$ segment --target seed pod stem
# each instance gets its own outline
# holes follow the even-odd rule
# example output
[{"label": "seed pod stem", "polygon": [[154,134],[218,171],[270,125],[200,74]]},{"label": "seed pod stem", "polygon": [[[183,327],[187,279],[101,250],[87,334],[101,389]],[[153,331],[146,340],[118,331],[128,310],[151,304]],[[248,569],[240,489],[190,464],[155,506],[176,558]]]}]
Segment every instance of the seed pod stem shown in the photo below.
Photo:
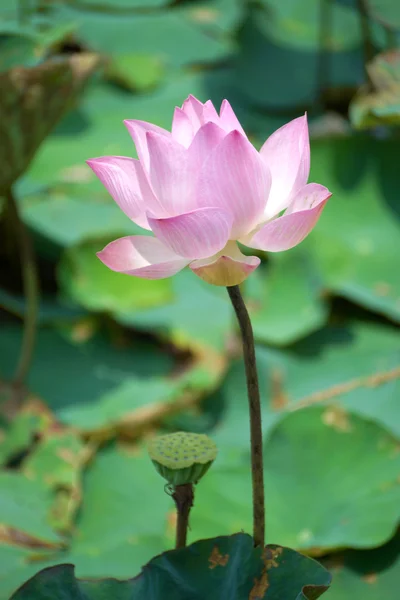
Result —
[{"label": "seed pod stem", "polygon": [[194,497],[194,488],[193,484],[189,483],[183,485],[179,485],[175,487],[172,497],[174,499],[177,511],[176,543],[176,548],[182,548],[186,546],[190,510],[193,505]]}]

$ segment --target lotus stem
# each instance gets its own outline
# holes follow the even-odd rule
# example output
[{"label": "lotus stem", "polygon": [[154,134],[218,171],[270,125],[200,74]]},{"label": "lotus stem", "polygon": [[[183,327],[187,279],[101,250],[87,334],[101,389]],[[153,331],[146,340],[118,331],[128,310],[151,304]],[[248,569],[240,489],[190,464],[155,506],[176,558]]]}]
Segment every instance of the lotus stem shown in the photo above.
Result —
[{"label": "lotus stem", "polygon": [[20,216],[18,206],[13,192],[10,188],[7,193],[8,208],[17,240],[20,255],[21,271],[26,307],[24,318],[24,327],[23,336],[19,359],[13,380],[13,384],[16,391],[20,390],[24,383],[28,374],[31,364],[36,337],[39,297],[38,271],[32,242],[25,225]]},{"label": "lotus stem", "polygon": [[176,544],[176,549],[185,547],[187,542],[187,533],[189,521],[189,516],[192,505],[193,507],[194,493],[193,483],[175,486],[172,496],[175,502],[177,510]]},{"label": "lotus stem", "polygon": [[241,332],[246,376],[250,419],[251,460],[252,482],[253,517],[253,531],[254,545],[264,548],[265,532],[265,510],[264,487],[263,460],[262,426],[260,396],[255,353],[254,336],[249,315],[241,294],[239,286],[226,287],[237,317]]}]

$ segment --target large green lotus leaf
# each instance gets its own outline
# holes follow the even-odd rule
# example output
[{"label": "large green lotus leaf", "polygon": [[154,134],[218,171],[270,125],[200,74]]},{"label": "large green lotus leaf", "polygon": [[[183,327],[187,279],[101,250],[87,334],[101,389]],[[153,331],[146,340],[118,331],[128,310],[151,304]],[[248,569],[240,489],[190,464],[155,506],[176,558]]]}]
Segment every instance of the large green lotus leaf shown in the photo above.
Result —
[{"label": "large green lotus leaf", "polygon": [[110,54],[128,54],[134,52],[149,53],[160,59],[165,65],[177,67],[193,63],[202,63],[220,60],[229,56],[232,45],[228,37],[222,37],[218,39],[214,36],[208,36],[201,29],[185,17],[185,13],[178,10],[157,11],[153,13],[119,14],[115,13],[76,9],[72,6],[62,6],[57,11],[57,20],[77,23],[76,35],[86,46],[92,50]]},{"label": "large green lotus leaf", "polygon": [[18,9],[18,0],[9,0],[5,5],[1,6],[0,10],[1,22],[5,23],[9,20],[16,18]]},{"label": "large green lotus leaf", "polygon": [[331,600],[354,600],[354,598],[366,600],[396,600],[398,593],[398,586],[400,574],[400,539],[398,535],[385,546],[369,551],[349,551],[339,558],[339,566],[333,567],[333,583],[325,598]]},{"label": "large green lotus leaf", "polygon": [[[6,566],[3,583],[1,578],[3,565],[0,565],[0,598],[6,600],[14,590],[42,567],[42,561],[57,563],[65,561],[75,563],[78,577],[129,577],[138,572],[146,561],[166,548],[167,510],[173,506],[172,499],[165,493],[163,481],[154,469],[144,447],[106,447],[95,456],[83,478],[83,502],[72,529],[68,548],[61,553],[53,552],[51,556],[44,555],[43,551],[21,548],[19,552],[9,551],[9,546],[0,546],[0,557],[5,554]],[[54,472],[54,464],[58,457],[49,455],[47,461],[40,461],[38,474],[48,481],[61,473],[59,468]],[[41,497],[35,489],[30,489],[31,503],[37,503],[35,522],[50,504],[42,508],[40,504]],[[38,462],[38,455],[34,453],[26,467],[31,471]],[[71,470],[67,469],[62,477],[70,484]]]},{"label": "large green lotus leaf", "polygon": [[42,438],[23,462],[21,470],[29,480],[40,482],[54,494],[54,502],[48,516],[49,521],[55,529],[63,531],[70,530],[81,500],[81,492],[80,479],[85,464],[89,457],[87,449],[81,440],[71,431],[50,431],[44,433]]},{"label": "large green lotus leaf", "polygon": [[[314,407],[288,415],[277,424],[264,445],[267,539],[317,553],[341,547],[372,547],[383,543],[394,534],[400,514],[400,484],[398,477],[400,458],[397,441],[380,426],[355,415],[346,415],[345,419],[333,419],[330,409]],[[251,504],[250,500],[251,478],[247,454],[230,467],[219,468],[217,461],[200,486],[191,521],[191,539],[218,530],[225,533],[240,529],[251,531]],[[223,506],[223,511],[216,512],[211,508],[216,505]]]},{"label": "large green lotus leaf", "polygon": [[1,600],[8,600],[18,587],[22,585],[28,578],[32,577],[37,573],[39,569],[43,569],[49,565],[54,564],[51,559],[54,555],[54,551],[50,554],[34,549],[30,549],[19,546],[8,544],[0,544],[0,596]]},{"label": "large green lotus leaf", "polygon": [[[264,436],[267,440],[274,425],[284,417],[286,411],[305,404],[321,402],[333,408],[332,416],[346,418],[346,409],[372,420],[382,425],[396,436],[400,436],[400,406],[398,401],[400,389],[400,354],[397,331],[390,328],[355,324],[350,327],[329,327],[292,346],[287,352],[257,347],[257,359],[261,398]],[[238,359],[232,365],[213,403],[223,407],[223,415],[212,434],[219,448],[218,465],[228,468],[246,454],[249,446],[248,402],[243,361]]]},{"label": "large green lotus leaf", "polygon": [[400,438],[400,410],[399,406],[400,388],[400,370],[397,365],[382,375],[367,377],[364,381],[364,385],[359,386],[355,381],[354,388],[347,391],[343,391],[339,399],[339,410],[336,409],[340,417],[341,412],[340,407],[342,406],[354,413],[363,414],[377,422],[382,424]]},{"label": "large green lotus leaf", "polygon": [[210,31],[214,33],[221,33],[221,29],[225,33],[231,33],[234,28],[238,26],[240,22],[244,8],[240,0],[196,0],[198,1],[183,4],[182,9],[189,20],[194,22],[198,26],[203,28],[206,32]]},{"label": "large green lotus leaf", "polygon": [[286,354],[265,349],[265,359],[279,384],[275,390],[270,386],[270,403],[277,408],[291,410],[312,404],[321,403],[333,406],[339,413],[349,409],[353,412],[379,423],[396,436],[400,436],[400,407],[398,402],[400,353],[397,330],[388,327],[360,323],[345,327],[330,327],[298,343]]},{"label": "large green lotus leaf", "polygon": [[311,255],[300,246],[288,252],[274,254],[270,256],[271,264],[266,273],[264,269],[259,269],[246,281],[245,292],[245,299],[250,309],[255,338],[258,341],[281,345],[291,343],[318,329],[325,324],[328,314],[327,306],[322,297],[321,281]]},{"label": "large green lotus leaf", "polygon": [[173,510],[173,501],[164,489],[164,482],[152,465],[145,447],[108,447],[99,452],[85,474],[83,482],[83,503],[76,522],[68,554],[61,559],[76,564],[78,576],[87,577],[101,577],[105,576],[128,577],[136,573],[146,561],[166,548],[167,510]]},{"label": "large green lotus leaf", "polygon": [[396,155],[397,141],[379,141],[371,138],[355,137],[342,140],[319,141],[314,143],[312,151],[312,168],[311,179],[327,186],[334,193],[318,224],[305,244],[313,248],[315,258],[326,286],[336,293],[352,300],[371,310],[379,312],[396,321],[400,321],[400,280],[397,274],[397,259],[394,249],[400,247],[400,228],[398,218],[398,191],[397,187],[398,167]]},{"label": "large green lotus leaf", "polygon": [[[359,16],[354,7],[335,2],[322,8],[319,0],[306,0],[300,4],[297,0],[283,0],[277,4],[269,0],[262,0],[267,12],[268,19],[263,20],[263,24],[271,39],[283,46],[292,46],[296,48],[318,51],[322,49],[333,52],[348,50],[358,46],[361,41],[361,29]],[[321,13],[325,8],[325,14]],[[322,31],[325,26],[326,32]]]},{"label": "large green lotus leaf", "polygon": [[[59,247],[69,247],[93,238],[109,236],[122,236],[138,233],[140,229],[128,219],[99,183],[93,191],[91,185],[82,184],[70,185],[63,185],[62,188],[24,196],[20,201],[21,211],[24,221],[32,231]],[[76,175],[91,178],[89,169],[82,163],[80,172],[77,167]],[[71,173],[72,178],[74,172],[73,167]],[[146,233],[141,229],[140,233]]]},{"label": "large green lotus leaf", "polygon": [[48,515],[53,499],[52,493],[41,482],[32,480],[17,472],[3,471],[0,475],[0,521],[1,525],[11,528],[42,543],[58,546],[63,542],[50,525]]},{"label": "large green lotus leaf", "polygon": [[220,353],[225,349],[228,338],[233,329],[233,315],[227,295],[205,283],[192,273],[188,268],[171,279],[174,296],[172,300],[166,305],[139,311],[125,312],[119,312],[115,314],[118,321],[124,324],[147,330],[158,331],[167,335],[177,345],[194,349],[204,347],[216,350]]},{"label": "large green lotus leaf", "polygon": [[[88,431],[107,426],[112,426],[139,407],[164,400],[166,401],[181,391],[181,382],[170,380],[165,377],[173,366],[173,359],[165,353],[156,349],[155,344],[139,342],[126,347],[113,346],[103,335],[95,335],[80,343],[74,343],[53,330],[43,329],[39,333],[34,359],[28,380],[29,389],[44,400],[60,421]],[[1,376],[6,378],[11,376],[19,350],[21,331],[20,327],[2,327],[2,335],[0,336]],[[76,335],[78,339],[81,334],[78,328]],[[84,326],[84,335],[88,335]]]},{"label": "large green lotus leaf", "polygon": [[138,92],[144,92],[153,88],[160,83],[164,75],[164,69],[161,59],[151,54],[146,54],[139,52],[120,55],[115,55],[107,64],[105,74],[107,79],[127,90]]},{"label": "large green lotus leaf", "polygon": [[0,158],[2,166],[0,189],[7,190],[29,165],[38,147],[63,115],[96,66],[98,60],[91,54],[81,54],[76,56],[48,60],[32,68],[19,66],[0,74],[0,83],[2,91],[0,106],[2,143]]},{"label": "large green lotus leaf", "polygon": [[[321,87],[325,90],[342,90],[345,97],[352,88],[357,89],[364,79],[362,52],[360,48],[344,51],[326,52],[323,57],[324,62],[321,68],[321,58],[316,50],[285,45],[274,39],[271,35],[272,22],[268,14],[253,7],[239,33],[239,52],[236,61],[236,87],[252,105],[261,109],[270,108],[277,110],[293,110],[296,116],[318,100]],[[294,33],[290,39],[296,39]]]},{"label": "large green lotus leaf", "polygon": [[[47,324],[57,322],[71,322],[83,317],[87,314],[83,308],[64,305],[60,300],[53,296],[41,296],[40,301],[38,320],[39,324]],[[0,288],[0,307],[5,310],[14,315],[23,318],[26,310],[26,301],[24,297],[18,294],[14,294],[9,292],[4,289]]]},{"label": "large green lotus leaf", "polygon": [[[168,0],[95,0],[84,0],[80,3],[80,7],[90,9],[107,14],[120,11],[123,13],[127,12],[131,10],[133,11],[139,8],[158,8],[168,3]],[[69,2],[72,4],[71,0],[67,0],[67,4]]]},{"label": "large green lotus leaf", "polygon": [[33,440],[34,436],[40,429],[40,416],[26,409],[19,413],[9,422],[0,421],[0,437],[1,441],[0,450],[0,466],[17,457],[29,447]]},{"label": "large green lotus leaf", "polygon": [[113,238],[109,238],[85,243],[71,248],[65,253],[59,267],[59,282],[61,286],[61,291],[73,302],[90,310],[114,312],[125,311],[133,311],[168,304],[173,298],[171,279],[162,279],[155,281],[137,278],[117,273],[109,269],[97,258],[96,253],[103,249]]},{"label": "large green lotus leaf", "polygon": [[82,581],[75,579],[73,565],[60,565],[52,569],[46,569],[29,581],[13,595],[12,600],[41,600],[61,594],[65,600],[84,598],[91,600],[165,599],[184,600],[190,598],[194,600],[244,600],[250,598],[272,600],[302,600],[315,600],[329,587],[331,578],[328,572],[316,562],[289,549],[276,546],[267,546],[263,558],[260,549],[254,549],[250,536],[240,533],[229,537],[221,537],[200,541],[187,548],[171,551],[153,559],[136,578],[123,582],[114,580]]},{"label": "large green lotus leaf", "polygon": [[[397,440],[376,424],[354,415],[348,415],[346,419],[333,420],[329,409],[313,407],[288,416],[275,430],[265,447],[266,494],[269,503],[268,518],[271,539],[292,539],[292,545],[310,549],[321,547],[374,547],[389,539],[395,531],[400,515],[400,483],[397,476],[400,466],[400,455]],[[294,504],[286,499],[295,497],[295,489],[298,495]],[[279,533],[284,527],[286,535]]]},{"label": "large green lotus leaf", "polygon": [[[93,323],[84,320],[70,329],[64,329],[63,335],[51,330],[40,330],[35,357],[28,381],[29,390],[46,402],[57,419],[86,433],[107,438],[122,430],[125,435],[135,437],[145,429],[183,410],[193,410],[205,394],[217,386],[226,367],[226,356],[211,350],[206,353],[195,346],[197,353],[189,367],[173,377],[169,376],[174,364],[173,356],[149,342],[137,341],[132,345],[112,345],[103,335],[93,333]],[[5,378],[11,378],[18,353],[21,329],[9,327],[3,330],[0,339],[0,352],[2,356],[0,375]],[[3,345],[7,350],[7,356],[2,354]]]}]

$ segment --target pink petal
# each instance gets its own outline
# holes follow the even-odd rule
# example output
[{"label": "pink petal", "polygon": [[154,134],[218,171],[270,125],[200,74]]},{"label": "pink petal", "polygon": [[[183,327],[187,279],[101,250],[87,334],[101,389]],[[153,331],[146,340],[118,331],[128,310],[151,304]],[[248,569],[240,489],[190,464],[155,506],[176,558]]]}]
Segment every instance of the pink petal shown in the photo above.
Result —
[{"label": "pink petal", "polygon": [[86,161],[89,166],[100,180],[118,205],[128,217],[140,226],[146,229],[151,229],[148,225],[146,214],[146,210],[157,210],[158,203],[149,185],[141,165],[139,161],[128,157],[112,156],[105,156]]},{"label": "pink petal", "polygon": [[331,194],[325,186],[315,183],[310,183],[302,187],[293,197],[289,206],[285,213],[285,216],[289,214],[313,208],[322,201],[329,198]]},{"label": "pink petal", "polygon": [[184,102],[182,106],[182,110],[189,119],[195,133],[199,128],[207,123],[212,122],[218,125],[220,120],[219,116],[211,100],[209,100],[204,104],[192,95],[190,95]]},{"label": "pink petal", "polygon": [[208,100],[203,106],[202,125],[204,125],[209,122],[212,122],[216,124],[219,124],[220,119],[218,114],[211,100]]},{"label": "pink petal", "polygon": [[155,212],[153,216],[160,217],[174,216],[192,210],[192,192],[194,184],[194,175],[193,171],[194,165],[190,164],[188,151],[171,137],[147,132],[147,143],[149,154],[149,163],[148,176],[153,190],[163,208],[163,213]]},{"label": "pink petal", "polygon": [[116,240],[110,243],[101,251],[97,255],[102,262],[109,268],[114,271],[148,279],[160,279],[172,276],[184,268],[188,263],[188,261],[178,256],[167,247],[154,237],[146,236],[128,236]]},{"label": "pink petal", "polygon": [[212,257],[208,259],[198,260],[191,263],[190,267],[194,273],[208,283],[219,286],[231,286],[240,284],[260,265],[260,259],[254,256],[248,257],[241,254],[241,259],[223,255],[216,257]]},{"label": "pink petal", "polygon": [[195,259],[208,257],[216,253],[224,247],[229,239],[232,222],[230,214],[219,208],[202,208],[177,216],[164,219],[155,219],[148,216],[149,223],[156,237],[171,248],[174,252],[186,258]]},{"label": "pink petal", "polygon": [[224,99],[221,106],[220,113],[220,126],[227,132],[234,130],[236,130],[246,137],[247,137],[229,102],[225,99]]},{"label": "pink petal", "polygon": [[191,94],[184,102],[182,106],[182,110],[188,117],[193,127],[194,133],[203,123],[203,104],[192,95]]},{"label": "pink petal", "polygon": [[197,169],[199,171],[201,167],[212,151],[227,134],[217,125],[211,122],[209,122],[200,128],[197,132],[188,150],[189,156],[189,160],[193,166],[193,169]]},{"label": "pink petal", "polygon": [[231,131],[216,147],[205,163],[200,174],[195,194],[197,206],[218,206],[230,212],[233,217],[233,224],[231,239],[237,239],[252,230],[260,220],[266,204],[271,183],[268,167],[248,140],[237,131]]},{"label": "pink petal", "polygon": [[[272,252],[277,252],[290,249],[300,243],[310,232],[316,224],[331,193],[325,188],[316,184],[308,184],[299,191],[294,198],[291,205],[286,213],[282,216],[267,222],[251,239],[242,242],[251,247]],[[296,211],[296,207],[302,208]]]},{"label": "pink petal", "polygon": [[185,112],[180,108],[176,107],[174,113],[172,125],[172,136],[174,140],[175,140],[187,148],[191,143],[193,139],[195,133],[191,121]]},{"label": "pink petal", "polygon": [[266,218],[271,218],[288,206],[291,196],[307,183],[310,167],[310,153],[307,117],[305,115],[291,121],[273,133],[266,141],[261,149],[260,153],[271,171],[272,183],[270,194],[266,208]]},{"label": "pink petal", "polygon": [[146,133],[150,131],[167,137],[171,136],[170,132],[154,124],[139,120],[124,120],[124,123],[135,144],[136,150],[139,158],[145,170],[148,170],[149,164],[149,155],[147,145]]}]

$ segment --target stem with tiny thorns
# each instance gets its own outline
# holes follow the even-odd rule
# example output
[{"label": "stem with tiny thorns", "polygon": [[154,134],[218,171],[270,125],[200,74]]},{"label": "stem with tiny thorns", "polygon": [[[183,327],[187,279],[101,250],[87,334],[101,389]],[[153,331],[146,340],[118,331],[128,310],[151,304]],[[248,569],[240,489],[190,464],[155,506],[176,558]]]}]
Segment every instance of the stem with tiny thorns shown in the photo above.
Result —
[{"label": "stem with tiny thorns", "polygon": [[21,218],[15,197],[12,190],[10,188],[7,193],[8,208],[18,244],[20,255],[21,270],[24,294],[26,303],[26,307],[24,319],[24,328],[19,360],[16,369],[13,381],[15,389],[20,389],[23,385],[28,374],[32,359],[36,337],[39,297],[39,287],[37,266],[32,242],[26,227]]},{"label": "stem with tiny thorns", "polygon": [[187,534],[190,510],[193,505],[194,493],[193,484],[189,483],[183,485],[175,486],[172,496],[175,502],[177,510],[176,547],[177,549],[185,547],[187,540]]},{"label": "stem with tiny thorns", "polygon": [[252,476],[253,520],[253,528],[254,546],[264,547],[265,533],[265,511],[264,488],[263,459],[262,431],[261,410],[259,387],[256,362],[253,331],[248,312],[240,292],[240,287],[236,286],[226,287],[238,320],[241,332],[247,385],[250,419],[251,460]]}]

